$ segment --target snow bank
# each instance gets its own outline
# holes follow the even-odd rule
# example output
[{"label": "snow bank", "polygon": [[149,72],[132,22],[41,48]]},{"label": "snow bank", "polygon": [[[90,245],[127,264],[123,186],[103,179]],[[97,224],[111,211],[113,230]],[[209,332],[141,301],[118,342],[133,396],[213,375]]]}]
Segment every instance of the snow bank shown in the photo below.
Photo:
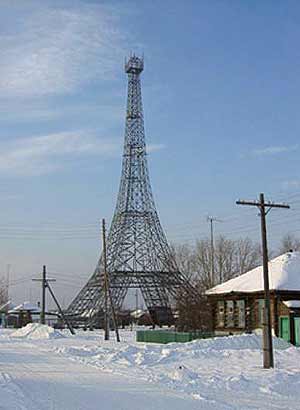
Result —
[{"label": "snow bank", "polygon": [[65,336],[58,331],[51,327],[46,325],[44,325],[37,323],[29,323],[24,327],[19,329],[11,334],[10,336],[13,337],[28,339],[39,340],[51,339],[64,338]]},{"label": "snow bank", "polygon": [[[218,337],[207,339],[197,340],[189,344],[188,348],[193,349],[205,349],[221,351],[224,350],[242,350],[251,349],[260,350],[262,346],[262,336],[257,334],[240,334],[242,335],[230,336]],[[279,350],[286,349],[292,346],[289,343],[281,338],[273,337],[273,344],[275,349]]]},{"label": "snow bank", "polygon": [[[99,369],[103,373],[110,373],[128,379],[143,381],[176,391],[176,394],[183,394],[201,402],[199,409],[241,410],[248,409],[267,409],[280,408],[300,410],[300,406],[293,408],[291,398],[297,394],[295,385],[300,386],[300,372],[299,368],[300,350],[281,339],[273,338],[275,353],[275,369],[266,372],[262,365],[262,336],[253,334],[198,340],[187,343],[171,343],[166,345],[146,343],[128,342],[117,343],[114,341],[104,342],[100,339],[91,341],[74,338],[69,338],[54,346],[48,351],[67,357],[73,361]],[[235,402],[231,402],[234,396]]]},{"label": "snow bank", "polygon": [[[36,350],[32,356],[32,342],[24,343],[26,339],[0,339],[0,361],[8,360],[10,368],[18,368],[17,363],[26,372],[26,368],[35,370],[36,378],[34,382],[43,393],[42,400],[49,392],[43,379],[47,373],[56,386],[61,385],[58,381],[59,377],[66,381],[65,386],[71,397],[79,393],[73,382],[87,387],[90,395],[94,381],[98,384],[98,376],[105,380],[111,380],[113,384],[113,395],[122,394],[128,383],[135,388],[130,391],[133,397],[140,397],[142,391],[147,393],[148,400],[138,406],[133,399],[132,409],[141,408],[147,409],[151,408],[164,409],[175,408],[165,402],[162,406],[155,406],[152,402],[152,393],[158,389],[168,396],[176,397],[183,400],[189,400],[189,409],[222,410],[262,410],[286,409],[300,410],[300,348],[294,347],[282,340],[273,337],[275,352],[275,369],[265,371],[262,364],[262,335],[242,335],[199,340],[187,343],[172,343],[165,345],[133,342],[134,332],[120,330],[122,343],[117,343],[113,338],[105,343],[102,331],[84,332],[79,330],[75,336],[61,339],[49,340],[33,344]],[[58,334],[54,330],[45,326],[35,325],[40,330]],[[47,372],[36,371],[42,362],[46,364]],[[27,327],[16,332],[25,337]],[[11,366],[13,354],[17,359],[16,366]],[[85,408],[90,406],[94,396],[90,396]],[[27,349],[29,355],[24,359],[24,354]],[[57,395],[57,387],[51,389]],[[106,404],[105,408],[117,408]],[[2,396],[0,376],[0,398]],[[12,404],[9,408],[19,408]],[[5,371],[2,365],[0,373]],[[64,371],[58,371],[62,365]],[[85,366],[93,367],[88,370]],[[4,400],[8,400],[4,393]],[[36,359],[40,355],[41,360]]]},{"label": "snow bank", "polygon": [[[253,335],[245,335],[211,338],[212,339],[198,340],[187,343],[172,343],[165,345],[155,344],[139,343],[103,344],[98,345],[70,346],[61,345],[55,348],[56,353],[66,355],[75,360],[103,368],[112,369],[136,368],[137,370],[164,365],[179,366],[184,363],[189,359],[205,361],[214,358],[214,360],[221,359],[227,356],[229,357],[237,352],[237,355],[243,355],[260,354],[262,349],[262,336],[251,334]],[[274,348],[278,351],[283,351],[292,347],[289,343],[281,339],[274,337],[273,340]]]}]

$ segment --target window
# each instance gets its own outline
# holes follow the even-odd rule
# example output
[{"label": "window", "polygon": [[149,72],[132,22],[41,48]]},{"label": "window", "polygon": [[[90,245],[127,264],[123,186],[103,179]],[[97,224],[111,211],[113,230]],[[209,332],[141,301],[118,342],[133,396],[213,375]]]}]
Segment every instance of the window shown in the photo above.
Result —
[{"label": "window", "polygon": [[224,301],[219,301],[217,304],[217,321],[216,326],[221,328],[224,327],[225,323],[224,322],[225,312],[224,305]]},{"label": "window", "polygon": [[236,302],[237,310],[237,327],[240,328],[245,328],[245,301],[243,300],[239,300]]},{"label": "window", "polygon": [[244,329],[246,326],[246,320],[245,315],[246,317],[245,300],[239,300],[235,301],[229,300],[225,302],[220,300],[217,304],[217,314],[216,327],[223,328],[221,327],[231,328],[235,328]]},{"label": "window", "polygon": [[230,300],[226,302],[226,327],[232,328],[233,326],[234,328],[234,301],[230,301]]}]

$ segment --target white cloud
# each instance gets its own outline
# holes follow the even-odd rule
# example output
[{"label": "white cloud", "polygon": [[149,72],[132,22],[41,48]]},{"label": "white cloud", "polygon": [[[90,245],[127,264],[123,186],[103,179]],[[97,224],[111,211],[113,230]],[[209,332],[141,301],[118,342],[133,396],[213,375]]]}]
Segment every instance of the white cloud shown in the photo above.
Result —
[{"label": "white cloud", "polygon": [[147,144],[147,153],[149,153],[159,151],[165,148],[165,144]]},{"label": "white cloud", "polygon": [[97,155],[106,157],[114,155],[120,150],[120,144],[109,140],[104,140],[96,137],[94,133],[80,132],[61,132],[63,133],[52,134],[44,136],[38,136],[27,138],[15,139],[11,142],[0,142],[0,172],[12,175],[38,175],[54,171],[61,168],[64,164],[66,160],[93,155]]},{"label": "white cloud", "polygon": [[260,149],[257,149],[252,151],[253,155],[257,156],[270,155],[274,155],[283,153],[287,152],[296,151],[299,147],[299,145],[294,145],[290,146],[271,146]]},{"label": "white cloud", "polygon": [[97,79],[105,79],[112,76],[120,66],[120,60],[125,53],[123,47],[125,38],[118,28],[116,11],[103,6],[79,1],[67,2],[67,7],[62,6],[65,2],[55,2],[28,0],[25,7],[23,2],[7,2],[1,3],[0,25],[0,51],[1,55],[0,76],[0,96],[21,96],[26,97],[62,94],[72,92],[82,85]]},{"label": "white cloud", "polygon": [[19,200],[23,197],[21,195],[17,194],[2,194],[1,192],[0,198],[0,202],[9,201]]},{"label": "white cloud", "polygon": [[[16,124],[20,123],[24,124],[27,122],[46,122],[61,121],[62,119],[66,123],[77,121],[83,122],[83,129],[85,124],[89,124],[89,120],[97,121],[103,130],[107,125],[111,126],[112,123],[116,124],[124,121],[124,108],[122,103],[113,105],[112,103],[100,100],[99,102],[92,101],[84,102],[79,101],[75,98],[70,101],[65,102],[64,99],[50,99],[45,98],[39,99],[11,99],[1,100],[0,96],[0,130],[5,128],[9,124]],[[0,132],[0,138],[4,131]]]},{"label": "white cloud", "polygon": [[[40,175],[60,170],[65,166],[66,162],[72,161],[93,156],[97,156],[103,158],[121,157],[122,153],[122,141],[113,139],[103,139],[98,137],[95,131],[77,131],[75,132],[63,132],[46,135],[23,138],[15,138],[0,142],[0,174],[13,175],[31,175]],[[147,152],[154,152],[164,148],[164,144],[149,144],[147,147]]]},{"label": "white cloud", "polygon": [[300,188],[300,179],[296,179],[292,180],[285,181],[282,183],[282,187],[285,189],[293,189]]}]

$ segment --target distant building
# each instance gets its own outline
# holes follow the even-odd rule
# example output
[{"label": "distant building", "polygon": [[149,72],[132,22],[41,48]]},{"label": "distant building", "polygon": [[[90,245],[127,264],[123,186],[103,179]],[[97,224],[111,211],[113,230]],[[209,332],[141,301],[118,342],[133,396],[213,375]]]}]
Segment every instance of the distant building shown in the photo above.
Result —
[{"label": "distant building", "polygon": [[141,309],[138,309],[131,312],[131,317],[136,324],[146,326],[151,326],[153,325],[153,321],[149,312]]},{"label": "distant building", "polygon": [[[262,327],[263,321],[264,296],[263,273],[263,268],[260,266],[246,273],[214,287],[206,292],[212,308],[213,314],[213,327],[216,334],[223,334],[249,332]],[[300,345],[300,252],[288,252],[274,259],[269,262],[269,274],[271,305],[271,321],[274,334],[296,345]]]},{"label": "distant building", "polygon": [[29,302],[23,302],[23,303],[16,306],[9,310],[8,309],[7,316],[7,323],[9,326],[20,327],[26,326],[27,324],[32,322],[33,320],[33,316],[35,316],[39,315],[41,310],[39,306],[31,303]]}]

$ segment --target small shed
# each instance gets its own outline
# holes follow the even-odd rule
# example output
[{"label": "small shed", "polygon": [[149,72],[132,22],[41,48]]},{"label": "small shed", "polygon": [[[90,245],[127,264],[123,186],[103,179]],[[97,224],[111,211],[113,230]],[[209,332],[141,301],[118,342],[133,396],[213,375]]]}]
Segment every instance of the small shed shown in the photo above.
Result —
[{"label": "small shed", "polygon": [[153,325],[153,322],[150,315],[148,311],[145,311],[141,309],[137,309],[137,310],[131,312],[131,317],[136,324],[140,325],[149,326]]},{"label": "small shed", "polygon": [[39,306],[26,301],[19,305],[8,311],[8,321],[12,321],[13,317],[14,318],[13,322],[15,327],[22,327],[27,325],[27,324],[32,322],[32,316],[40,314],[41,310]]},{"label": "small shed", "polygon": [[[260,266],[248,272],[209,289],[206,293],[209,299],[213,315],[213,327],[216,334],[231,334],[245,332],[251,332],[256,329],[262,328],[264,315],[264,298],[263,267]],[[285,339],[296,345],[300,345],[300,252],[293,252],[291,251],[277,257],[269,262],[269,273],[271,308],[271,321],[274,334]]]}]

